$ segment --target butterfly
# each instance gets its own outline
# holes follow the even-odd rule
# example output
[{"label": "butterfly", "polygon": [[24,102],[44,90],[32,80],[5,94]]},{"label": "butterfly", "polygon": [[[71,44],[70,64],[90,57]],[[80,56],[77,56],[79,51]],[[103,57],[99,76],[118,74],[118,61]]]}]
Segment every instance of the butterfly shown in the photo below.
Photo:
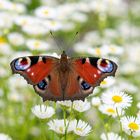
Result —
[{"label": "butterfly", "polygon": [[86,96],[87,96],[92,93],[95,87],[100,85],[101,81],[108,76],[115,76],[115,73],[117,69],[117,64],[112,61],[107,59],[94,57],[86,57],[72,58],[68,57],[64,50],[61,55],[60,59],[54,57],[48,56],[30,56],[20,57],[15,59],[10,63],[13,73],[17,73],[21,75],[26,79],[29,84],[33,85],[34,88],[36,93],[42,97],[43,101],[50,100],[54,101],[63,100],[84,100]]}]

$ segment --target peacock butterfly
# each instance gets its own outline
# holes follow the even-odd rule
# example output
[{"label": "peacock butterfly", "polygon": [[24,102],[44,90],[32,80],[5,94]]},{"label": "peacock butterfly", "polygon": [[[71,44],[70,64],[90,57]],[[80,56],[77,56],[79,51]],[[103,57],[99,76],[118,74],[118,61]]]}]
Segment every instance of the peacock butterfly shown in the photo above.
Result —
[{"label": "peacock butterfly", "polygon": [[94,57],[80,58],[69,58],[66,54],[64,50],[63,52],[60,59],[54,57],[48,56],[32,56],[20,57],[16,59],[13,60],[10,65],[13,72],[13,73],[17,73],[22,75],[27,81],[29,84],[33,85],[34,88],[37,94],[38,93],[43,99],[43,101],[50,100],[56,101],[61,100],[84,100],[86,96],[87,96],[93,92],[94,87],[99,86],[101,81],[108,76],[114,76],[117,68],[117,65],[112,61],[111,60]]}]

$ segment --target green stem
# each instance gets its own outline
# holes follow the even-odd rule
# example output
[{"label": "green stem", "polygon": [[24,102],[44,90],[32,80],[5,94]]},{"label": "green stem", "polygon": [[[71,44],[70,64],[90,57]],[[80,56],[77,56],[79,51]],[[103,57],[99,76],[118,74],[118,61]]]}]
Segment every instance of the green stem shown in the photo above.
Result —
[{"label": "green stem", "polygon": [[133,135],[132,137],[133,132],[131,130],[131,134],[128,139],[131,140],[133,140]]},{"label": "green stem", "polygon": [[70,109],[70,117],[68,121],[68,124],[66,124],[66,111],[64,107],[63,110],[63,116],[64,120],[65,130],[64,140],[67,140],[67,132],[71,118],[72,114],[73,104],[73,102]]},{"label": "green stem", "polygon": [[66,123],[66,111],[63,107],[63,116],[65,129],[64,140],[67,140],[67,131],[66,126],[67,128]]},{"label": "green stem", "polygon": [[43,124],[42,120],[40,120],[41,128],[41,135],[42,139],[41,137],[42,140],[46,140],[45,132],[44,127],[44,122]]},{"label": "green stem", "polygon": [[120,130],[120,135],[122,135],[122,125],[120,116],[117,108],[116,107],[116,112],[119,120]]}]

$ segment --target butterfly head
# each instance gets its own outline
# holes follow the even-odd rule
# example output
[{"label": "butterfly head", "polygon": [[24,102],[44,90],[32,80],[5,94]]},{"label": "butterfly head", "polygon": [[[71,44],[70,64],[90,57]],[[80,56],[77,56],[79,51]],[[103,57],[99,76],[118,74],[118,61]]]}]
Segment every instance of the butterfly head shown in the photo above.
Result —
[{"label": "butterfly head", "polygon": [[67,60],[67,55],[64,50],[63,53],[62,52],[60,60],[63,64],[63,62],[67,62],[68,58]]}]

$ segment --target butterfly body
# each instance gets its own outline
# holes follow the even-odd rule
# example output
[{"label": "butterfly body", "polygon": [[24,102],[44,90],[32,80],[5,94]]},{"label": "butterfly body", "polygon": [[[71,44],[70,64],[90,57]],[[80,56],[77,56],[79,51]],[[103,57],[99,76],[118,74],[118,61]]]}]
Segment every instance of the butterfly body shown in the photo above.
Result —
[{"label": "butterfly body", "polygon": [[98,58],[94,57],[80,58],[69,58],[64,51],[63,52],[60,59],[54,57],[46,56],[32,56],[22,57],[15,59],[11,62],[11,66],[13,73],[18,73],[22,75],[28,82],[29,84],[33,85],[33,86],[35,90],[43,99],[43,101],[50,100],[56,101],[59,100],[84,100],[86,96],[87,96],[93,92],[94,87],[98,86],[103,79],[108,76],[114,76],[117,68],[117,65],[113,62],[107,59]]}]

